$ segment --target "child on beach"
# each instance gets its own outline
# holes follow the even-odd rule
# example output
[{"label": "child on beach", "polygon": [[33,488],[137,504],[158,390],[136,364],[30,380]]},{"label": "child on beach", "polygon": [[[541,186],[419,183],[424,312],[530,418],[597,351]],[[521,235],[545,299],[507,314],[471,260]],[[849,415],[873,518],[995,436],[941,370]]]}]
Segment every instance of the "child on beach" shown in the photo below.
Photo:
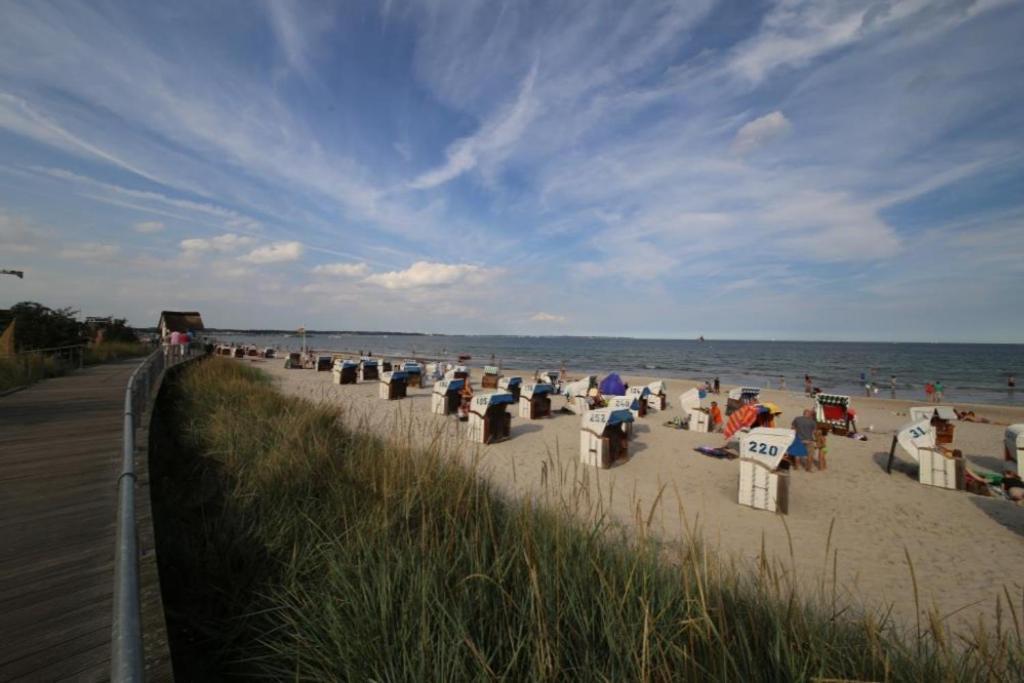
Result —
[{"label": "child on beach", "polygon": [[827,427],[819,427],[815,432],[815,436],[814,440],[817,453],[817,466],[819,470],[823,470],[827,469],[827,435],[828,431]]},{"label": "child on beach", "polygon": [[710,414],[710,431],[717,432],[722,429],[723,421],[722,413],[717,401],[712,401],[710,407],[709,416]]}]

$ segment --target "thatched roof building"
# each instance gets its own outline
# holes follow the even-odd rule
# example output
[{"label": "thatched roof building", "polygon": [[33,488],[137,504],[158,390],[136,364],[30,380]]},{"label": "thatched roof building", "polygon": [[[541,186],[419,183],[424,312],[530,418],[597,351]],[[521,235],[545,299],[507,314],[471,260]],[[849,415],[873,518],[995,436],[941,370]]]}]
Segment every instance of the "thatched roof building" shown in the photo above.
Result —
[{"label": "thatched roof building", "polygon": [[205,329],[202,318],[199,312],[195,311],[162,311],[160,317],[158,327],[161,338],[173,332],[193,332]]}]

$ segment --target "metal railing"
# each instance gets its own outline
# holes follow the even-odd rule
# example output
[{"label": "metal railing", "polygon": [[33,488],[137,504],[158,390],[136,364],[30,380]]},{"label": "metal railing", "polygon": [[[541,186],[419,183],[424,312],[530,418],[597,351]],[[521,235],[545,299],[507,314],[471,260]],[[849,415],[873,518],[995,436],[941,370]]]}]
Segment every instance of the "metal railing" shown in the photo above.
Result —
[{"label": "metal railing", "polygon": [[162,346],[152,353],[135,369],[130,377],[125,394],[122,463],[117,483],[118,491],[117,535],[116,539],[111,660],[111,680],[116,682],[125,681],[142,681],[144,677],[144,657],[141,622],[138,544],[135,515],[136,476],[135,471],[135,434],[153,391],[159,384],[165,371],[174,366],[203,355],[201,346]]}]

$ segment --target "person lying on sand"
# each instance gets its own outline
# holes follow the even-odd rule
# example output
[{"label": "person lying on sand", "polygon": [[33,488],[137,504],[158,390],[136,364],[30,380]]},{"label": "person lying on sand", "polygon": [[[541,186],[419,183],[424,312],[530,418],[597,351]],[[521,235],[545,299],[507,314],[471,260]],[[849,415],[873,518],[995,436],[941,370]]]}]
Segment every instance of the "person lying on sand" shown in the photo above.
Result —
[{"label": "person lying on sand", "polygon": [[957,411],[955,408],[954,411],[960,421],[982,423],[988,424],[991,421],[987,418],[975,416],[974,411]]},{"label": "person lying on sand", "polygon": [[1024,482],[1017,473],[1012,470],[1006,469],[1003,473],[1002,485],[1008,497],[1013,501],[1017,502],[1024,501]]}]

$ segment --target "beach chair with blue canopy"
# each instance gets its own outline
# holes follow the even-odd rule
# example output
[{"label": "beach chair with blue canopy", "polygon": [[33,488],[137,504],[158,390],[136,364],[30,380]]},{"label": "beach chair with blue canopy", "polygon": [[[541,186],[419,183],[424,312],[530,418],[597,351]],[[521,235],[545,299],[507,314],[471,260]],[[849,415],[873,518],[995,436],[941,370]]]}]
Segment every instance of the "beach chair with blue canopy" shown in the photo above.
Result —
[{"label": "beach chair with blue canopy", "polygon": [[509,438],[511,434],[511,415],[507,411],[508,406],[514,403],[511,393],[507,392],[495,392],[474,396],[470,403],[470,409],[467,428],[467,438],[471,441],[478,443],[488,444]]},{"label": "beach chair with blue canopy", "polygon": [[523,382],[522,377],[516,376],[502,376],[498,382],[498,389],[502,391],[507,391],[513,395],[514,400],[518,403],[520,396],[521,387]]},{"label": "beach chair with blue canopy", "polygon": [[431,413],[444,416],[457,413],[461,400],[461,393],[465,384],[465,380],[459,379],[451,380],[440,380],[434,383],[431,398]]},{"label": "beach chair with blue canopy", "polygon": [[554,393],[554,387],[548,383],[541,382],[537,383],[524,383],[520,386],[518,403],[519,407],[519,417],[532,420],[551,416],[551,397]]},{"label": "beach chair with blue canopy", "polygon": [[407,374],[408,378],[407,386],[417,388],[422,387],[423,370],[423,366],[416,361],[407,360],[401,365],[401,370]]},{"label": "beach chair with blue canopy", "polygon": [[358,363],[352,360],[346,359],[335,359],[332,372],[335,384],[352,384],[357,382]]},{"label": "beach chair with blue canopy", "polygon": [[402,371],[393,371],[381,373],[379,380],[379,398],[389,400],[395,400],[406,398],[407,394],[407,389],[408,375]]},{"label": "beach chair with blue canopy", "polygon": [[606,469],[617,463],[628,460],[629,454],[628,441],[634,417],[631,411],[626,409],[601,408],[589,411],[581,417],[580,448],[580,459],[583,464]]},{"label": "beach chair with blue canopy", "polygon": [[646,385],[650,393],[648,400],[648,409],[660,411],[667,409],[667,384],[662,380],[657,380]]},{"label": "beach chair with blue canopy", "polygon": [[359,369],[359,381],[365,382],[366,381],[378,380],[380,377],[378,362],[375,358],[364,357],[360,360]]}]

